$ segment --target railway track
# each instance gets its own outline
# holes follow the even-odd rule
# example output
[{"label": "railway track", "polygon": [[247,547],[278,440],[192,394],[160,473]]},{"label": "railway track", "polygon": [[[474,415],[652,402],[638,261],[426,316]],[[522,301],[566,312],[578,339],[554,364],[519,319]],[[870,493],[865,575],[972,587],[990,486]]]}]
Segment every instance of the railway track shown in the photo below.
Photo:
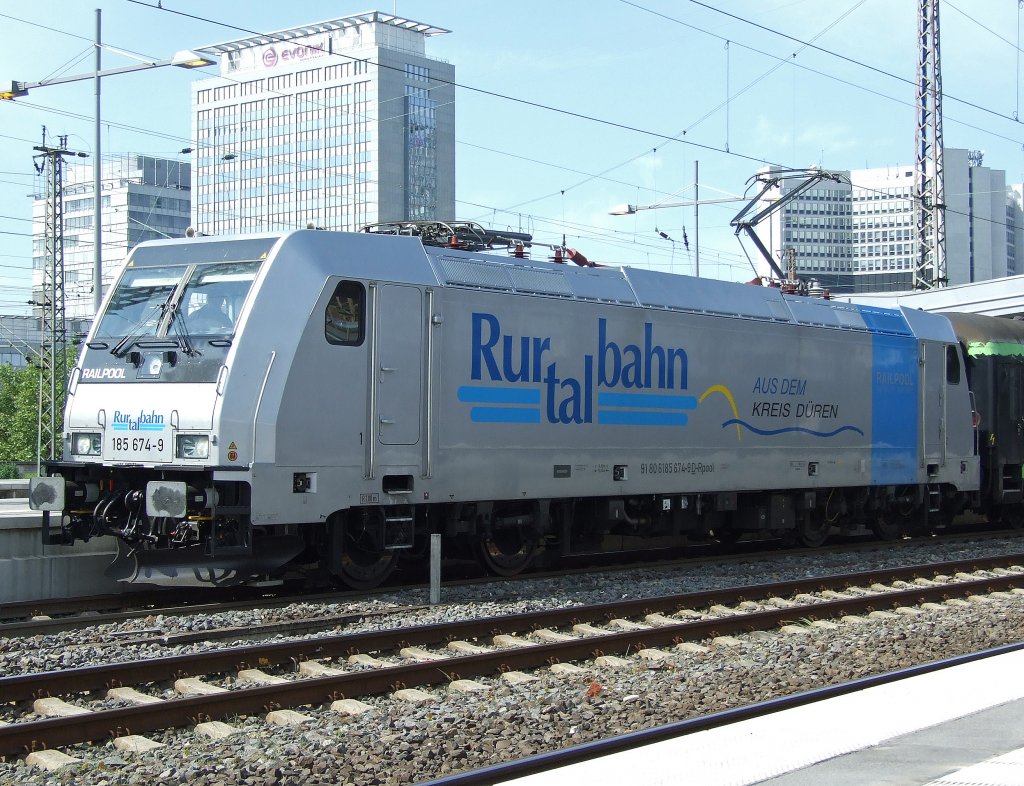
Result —
[{"label": "railway track", "polygon": [[[301,716],[280,715],[289,708],[328,704],[342,712],[359,712],[366,706],[352,699],[446,683],[450,690],[474,691],[482,688],[473,678],[530,679],[529,670],[549,668],[572,670],[571,662],[635,656],[655,666],[672,658],[671,647],[702,647],[695,642],[788,625],[820,625],[847,615],[916,613],[918,604],[968,602],[959,599],[999,592],[1024,594],[1024,553],[1010,556],[943,563],[545,611],[293,641],[262,643],[151,660],[0,678],[0,693],[9,703],[8,724],[0,726],[0,755],[8,756],[114,737],[125,745],[146,746],[142,732],[214,722],[233,716],[279,713],[270,720],[301,720]],[[181,698],[164,699],[160,687],[173,684]]]},{"label": "railway track", "polygon": [[[161,628],[105,634],[127,644],[153,643],[168,646],[204,641],[290,635],[304,635],[346,625],[365,619],[421,610],[430,607],[421,605],[405,605],[376,610],[363,610],[329,615],[305,616],[295,619],[263,623],[258,628],[233,626],[189,631],[165,631]],[[0,624],[0,639],[21,636],[45,635],[138,619],[147,619],[156,615],[164,616],[218,614],[223,612],[265,608],[299,602],[336,602],[337,596],[306,596],[286,601],[206,604],[194,606],[165,608],[105,614],[88,614],[56,619],[36,619]]]},{"label": "railway track", "polygon": [[[45,635],[155,616],[213,615],[231,611],[281,608],[297,603],[345,604],[384,593],[400,593],[421,590],[423,585],[414,583],[385,587],[374,593],[352,590],[313,592],[292,587],[260,588],[158,590],[123,594],[64,599],[43,599],[0,604],[0,637]],[[597,564],[552,571],[535,571],[518,578],[533,579],[578,575],[631,567],[664,568],[705,562],[709,557],[722,564],[748,560],[761,554],[768,558],[778,558],[793,554],[812,558],[816,554],[853,553],[877,549],[884,545],[876,541],[858,541],[830,545],[815,549],[775,549],[766,553],[761,542],[740,543],[728,553],[714,547],[693,546],[688,556],[638,560],[636,554],[611,565],[604,558]],[[948,533],[932,538],[931,543],[978,543],[1020,534],[1016,531],[1000,530],[987,533]],[[494,576],[472,578],[460,577],[443,583],[447,587],[492,583]],[[280,625],[280,633],[302,633],[302,622]],[[188,640],[188,633],[173,637],[178,643]],[[154,638],[160,638],[163,632],[154,630]]]}]

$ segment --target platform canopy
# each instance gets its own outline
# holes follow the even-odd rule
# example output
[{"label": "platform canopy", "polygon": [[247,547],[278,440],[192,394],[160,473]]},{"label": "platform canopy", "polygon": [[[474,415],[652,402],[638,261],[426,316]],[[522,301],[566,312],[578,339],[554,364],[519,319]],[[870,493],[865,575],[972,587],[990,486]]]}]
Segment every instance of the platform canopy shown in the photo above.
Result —
[{"label": "platform canopy", "polygon": [[919,292],[900,292],[873,294],[864,293],[838,296],[834,299],[850,302],[887,307],[901,306],[932,312],[950,311],[1008,317],[1024,317],[1024,274]]}]

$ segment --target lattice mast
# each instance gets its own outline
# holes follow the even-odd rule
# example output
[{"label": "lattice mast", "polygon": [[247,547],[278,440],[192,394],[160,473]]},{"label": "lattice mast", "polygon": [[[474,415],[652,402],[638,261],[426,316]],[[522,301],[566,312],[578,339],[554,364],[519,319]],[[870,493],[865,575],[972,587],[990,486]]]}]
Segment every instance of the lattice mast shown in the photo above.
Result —
[{"label": "lattice mast", "polygon": [[916,209],[916,231],[918,246],[918,260],[914,270],[913,283],[914,289],[927,289],[946,286],[947,272],[945,255],[943,135],[942,130],[942,96],[939,17],[939,0],[920,0],[918,24],[919,46],[919,66],[917,88],[917,117],[915,187]]},{"label": "lattice mast", "polygon": [[61,458],[64,392],[67,376],[65,297],[63,195],[63,157],[74,153],[67,149],[67,135],[59,136],[59,145],[55,147],[46,144],[46,131],[44,127],[42,145],[33,147],[38,153],[34,158],[36,170],[45,180],[44,256],[43,281],[41,295],[42,331],[40,353],[41,372],[38,442],[39,458]]}]

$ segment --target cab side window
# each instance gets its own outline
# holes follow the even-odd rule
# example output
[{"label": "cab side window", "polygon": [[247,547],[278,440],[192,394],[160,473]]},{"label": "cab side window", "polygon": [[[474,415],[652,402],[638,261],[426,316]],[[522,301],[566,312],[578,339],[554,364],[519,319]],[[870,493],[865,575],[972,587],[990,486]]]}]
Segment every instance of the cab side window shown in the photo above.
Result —
[{"label": "cab side window", "polygon": [[959,355],[955,345],[947,345],[946,350],[946,380],[948,384],[959,384],[961,377],[961,369]]},{"label": "cab side window", "polygon": [[327,305],[325,315],[325,337],[330,344],[354,346],[362,344],[365,333],[365,289],[361,283],[350,281],[343,281],[338,284]]}]

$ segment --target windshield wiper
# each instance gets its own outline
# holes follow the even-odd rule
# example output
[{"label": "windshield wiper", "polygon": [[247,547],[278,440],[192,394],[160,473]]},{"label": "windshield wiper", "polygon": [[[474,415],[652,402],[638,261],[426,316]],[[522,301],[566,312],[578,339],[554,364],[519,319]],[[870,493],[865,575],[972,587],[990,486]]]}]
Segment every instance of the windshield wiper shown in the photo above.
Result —
[{"label": "windshield wiper", "polygon": [[175,318],[178,316],[178,308],[176,303],[170,306],[171,312],[169,322],[173,326],[179,346],[187,356],[192,357],[203,354],[195,348],[190,336],[184,320]]},{"label": "windshield wiper", "polygon": [[166,303],[155,305],[148,310],[126,335],[122,338],[112,347],[110,351],[114,356],[119,358],[123,357],[134,344],[142,334],[147,324],[152,313],[159,308],[162,312],[166,306]]}]

